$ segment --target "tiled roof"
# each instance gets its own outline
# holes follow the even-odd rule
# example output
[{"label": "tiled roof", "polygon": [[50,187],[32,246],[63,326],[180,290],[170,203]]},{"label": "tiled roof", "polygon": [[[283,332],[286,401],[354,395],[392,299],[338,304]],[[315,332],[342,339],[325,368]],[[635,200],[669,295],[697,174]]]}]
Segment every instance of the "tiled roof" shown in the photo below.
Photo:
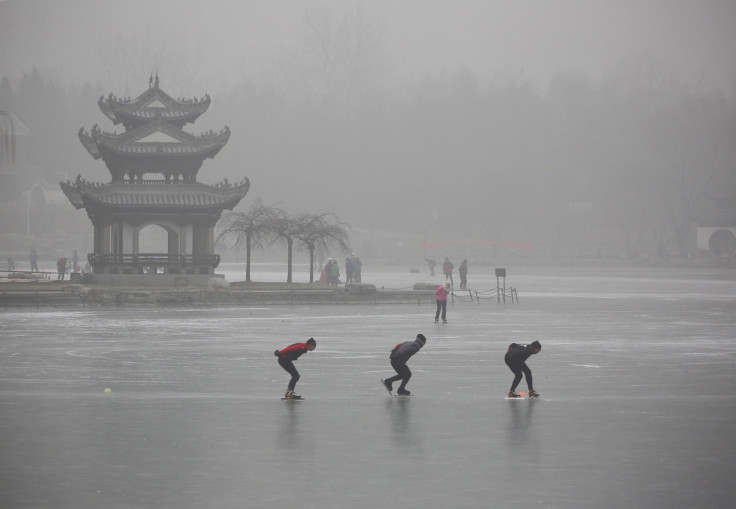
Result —
[{"label": "tiled roof", "polygon": [[111,93],[106,99],[103,95],[99,100],[98,104],[102,112],[116,124],[123,122],[127,118],[137,123],[147,121],[159,116],[173,123],[181,125],[188,122],[192,122],[207,110],[211,101],[209,94],[201,98],[187,99],[174,99],[159,88],[157,82],[133,100],[115,97]]},{"label": "tiled roof", "polygon": [[250,183],[247,178],[236,184],[227,184],[208,185],[200,183],[187,184],[157,183],[132,184],[122,183],[97,184],[88,182],[78,177],[75,183],[67,182],[62,184],[62,188],[73,204],[78,208],[99,205],[112,208],[144,208],[148,209],[193,208],[232,208],[248,193]]},{"label": "tiled roof", "polygon": [[94,158],[100,158],[100,147],[119,154],[133,156],[161,156],[165,157],[171,155],[179,156],[186,155],[206,157],[214,157],[230,138],[230,130],[227,126],[221,131],[216,133],[211,131],[197,136],[188,133],[159,117],[155,119],[139,127],[120,134],[104,132],[96,124],[89,134],[81,128],[79,134],[80,140]]}]

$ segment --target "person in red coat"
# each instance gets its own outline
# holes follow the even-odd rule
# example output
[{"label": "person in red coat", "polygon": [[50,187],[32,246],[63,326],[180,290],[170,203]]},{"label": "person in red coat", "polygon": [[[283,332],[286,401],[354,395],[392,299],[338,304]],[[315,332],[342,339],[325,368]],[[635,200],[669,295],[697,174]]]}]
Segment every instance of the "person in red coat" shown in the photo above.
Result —
[{"label": "person in red coat", "polygon": [[437,288],[436,293],[436,305],[437,305],[434,323],[438,323],[439,318],[441,313],[443,324],[447,324],[446,314],[447,302],[447,298],[450,292],[451,286],[450,282],[448,281],[442,285]]},{"label": "person in red coat", "polygon": [[291,376],[284,398],[291,399],[301,398],[302,397],[294,392],[295,387],[301,376],[293,364],[302,354],[315,349],[316,345],[314,338],[309,338],[306,342],[293,344],[281,350],[275,350],[274,355],[278,357],[278,362],[281,367],[288,372]]}]

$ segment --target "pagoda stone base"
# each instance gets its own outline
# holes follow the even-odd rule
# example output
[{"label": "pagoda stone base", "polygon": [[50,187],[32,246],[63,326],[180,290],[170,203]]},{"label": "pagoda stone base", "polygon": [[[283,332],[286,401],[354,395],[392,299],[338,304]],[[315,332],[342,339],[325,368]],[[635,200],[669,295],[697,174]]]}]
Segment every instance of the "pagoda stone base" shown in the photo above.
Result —
[{"label": "pagoda stone base", "polygon": [[92,284],[103,286],[135,287],[158,288],[171,288],[192,286],[205,287],[220,287],[227,284],[223,275],[217,274],[189,274],[185,275],[169,274],[90,274],[87,281]]}]

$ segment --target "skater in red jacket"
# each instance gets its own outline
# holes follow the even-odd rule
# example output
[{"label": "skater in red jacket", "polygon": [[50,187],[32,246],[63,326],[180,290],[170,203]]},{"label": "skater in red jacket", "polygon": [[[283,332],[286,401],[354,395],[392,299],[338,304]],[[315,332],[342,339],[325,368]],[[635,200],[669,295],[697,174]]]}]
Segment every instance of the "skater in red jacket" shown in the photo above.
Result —
[{"label": "skater in red jacket", "polygon": [[314,338],[310,338],[304,343],[295,343],[281,350],[275,350],[274,355],[278,357],[278,362],[281,367],[288,372],[291,376],[284,398],[289,399],[298,399],[302,397],[294,392],[295,387],[300,377],[300,375],[292,362],[297,360],[302,354],[315,349],[316,345]]}]

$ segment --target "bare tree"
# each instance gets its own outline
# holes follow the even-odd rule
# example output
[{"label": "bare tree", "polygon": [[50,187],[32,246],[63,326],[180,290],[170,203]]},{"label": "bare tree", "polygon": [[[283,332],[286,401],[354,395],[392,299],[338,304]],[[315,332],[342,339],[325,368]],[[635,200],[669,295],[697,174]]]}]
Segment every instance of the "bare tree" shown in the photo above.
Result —
[{"label": "bare tree", "polygon": [[279,214],[273,218],[271,225],[273,234],[275,238],[284,242],[287,248],[287,283],[292,283],[293,253],[293,244],[300,229],[301,225],[297,217],[291,216],[280,210]]},{"label": "bare tree", "polygon": [[[729,121],[731,113],[725,100],[718,95],[703,93],[678,81],[658,88],[639,87],[627,90],[628,116],[624,118],[625,133],[629,135],[627,157],[618,171],[631,178],[633,191],[639,187],[647,190],[651,201],[656,206],[664,224],[669,224],[681,256],[687,256],[689,239],[692,232],[693,220],[701,211],[724,171],[730,165],[728,149],[733,138],[733,128]],[[660,239],[660,257],[664,252],[665,239]]]},{"label": "bare tree", "polygon": [[340,20],[334,19],[325,7],[308,9],[304,16],[300,35],[302,68],[306,78],[313,88],[322,94],[330,101],[349,101],[359,91],[369,87],[381,76],[388,72],[387,55],[385,47],[383,25],[375,19],[368,16],[362,6],[356,6],[353,11],[345,10]]},{"label": "bare tree", "polygon": [[260,248],[267,242],[273,238],[278,219],[284,214],[276,207],[264,205],[259,197],[246,212],[232,212],[223,218],[221,229],[215,241],[220,245],[224,245],[226,241],[234,239],[235,248],[242,248],[245,244],[246,258],[246,282],[251,282],[250,268],[251,264],[251,249]]},{"label": "bare tree", "polygon": [[[340,222],[336,215],[325,213],[320,214],[312,214],[304,215],[296,219],[298,226],[297,230],[294,236],[299,242],[309,250],[310,258],[310,283],[314,283],[314,253],[315,249],[320,249],[327,250],[334,247],[344,251],[350,251],[349,238],[349,224]],[[329,222],[332,218],[336,222]]]}]

